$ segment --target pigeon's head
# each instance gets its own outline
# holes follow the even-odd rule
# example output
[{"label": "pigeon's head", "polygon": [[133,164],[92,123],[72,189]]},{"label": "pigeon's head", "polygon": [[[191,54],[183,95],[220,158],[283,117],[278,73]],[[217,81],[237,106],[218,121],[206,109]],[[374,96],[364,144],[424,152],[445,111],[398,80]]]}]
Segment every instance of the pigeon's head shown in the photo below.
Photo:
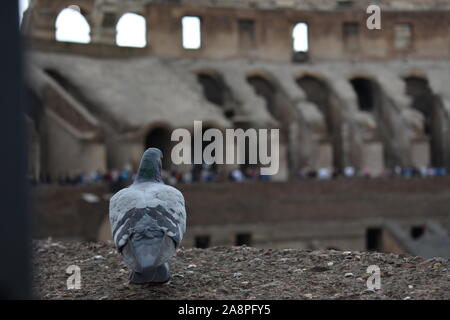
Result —
[{"label": "pigeon's head", "polygon": [[157,148],[148,148],[144,153],[142,157],[141,161],[136,178],[137,182],[147,181],[162,182],[161,175],[162,163],[163,153]]}]

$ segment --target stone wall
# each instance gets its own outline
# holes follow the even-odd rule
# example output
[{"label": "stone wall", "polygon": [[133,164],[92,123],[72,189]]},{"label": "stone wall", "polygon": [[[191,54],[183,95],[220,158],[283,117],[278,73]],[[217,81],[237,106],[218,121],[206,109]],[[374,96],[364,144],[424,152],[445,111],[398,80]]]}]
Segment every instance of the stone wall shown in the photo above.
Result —
[{"label": "stone wall", "polygon": [[[355,1],[353,6],[339,7],[336,1],[330,1],[326,5],[314,4],[299,0],[297,5],[274,7],[270,1],[258,1],[253,5],[229,2],[211,3],[204,1],[161,2],[157,1],[95,1],[91,0],[67,1],[35,0],[29,18],[29,33],[36,39],[55,40],[55,21],[60,11],[70,5],[78,5],[91,26],[91,36],[94,44],[115,45],[115,24],[124,13],[131,12],[143,15],[147,21],[147,41],[149,45],[141,51],[159,56],[179,58],[202,58],[225,59],[246,58],[279,61],[291,61],[293,56],[292,41],[292,29],[297,22],[304,22],[308,24],[310,49],[308,55],[310,61],[333,60],[353,60],[418,59],[448,59],[450,54],[448,33],[449,7],[446,1],[437,4],[433,2],[411,4],[410,1],[382,1],[382,30],[370,30],[366,28],[367,13],[366,9],[370,1]],[[198,50],[184,50],[181,44],[181,18],[188,15],[200,17],[202,22],[202,47]],[[412,26],[412,43],[408,48],[398,50],[395,46],[395,25],[407,23]],[[250,49],[240,47],[238,20],[254,21],[252,45]],[[358,23],[358,29],[355,41],[356,48],[346,49],[343,32],[345,23]]]},{"label": "stone wall", "polygon": [[[96,152],[84,151],[77,156],[85,157],[92,166],[81,166],[82,171],[91,171],[92,167],[112,169],[120,168],[129,163],[136,167],[152,130],[164,129],[167,135],[175,128],[192,128],[193,120],[201,120],[216,128],[280,128],[282,136],[280,155],[281,167],[277,180],[286,180],[297,175],[301,168],[333,168],[340,172],[346,165],[378,174],[386,168],[416,166],[450,167],[450,105],[447,68],[450,49],[448,30],[450,1],[386,1],[382,3],[382,30],[368,30],[365,26],[368,1],[357,1],[348,6],[341,6],[335,1],[224,1],[192,0],[171,2],[153,1],[66,1],[36,0],[31,3],[23,27],[30,49],[29,64],[42,71],[62,75],[71,88],[48,80],[40,84],[30,78],[29,85],[41,99],[44,109],[57,109],[61,118],[79,123],[73,111],[80,108],[88,110],[96,117],[95,129],[102,132],[104,140],[94,142]],[[91,44],[78,44],[55,41],[55,22],[60,10],[76,4],[91,26]],[[145,16],[147,23],[147,46],[143,48],[119,48],[115,42],[117,20],[127,11]],[[198,50],[185,50],[181,42],[181,18],[187,15],[200,16],[202,23],[202,47]],[[302,21],[309,25],[309,51],[304,62],[293,61],[292,26]],[[81,170],[53,155],[62,154],[56,149],[68,132],[52,137],[53,145],[41,145],[52,155],[40,168],[59,168],[68,166],[71,172]],[[198,78],[206,75],[219,80],[227,97],[223,103],[211,102]],[[406,24],[411,27],[411,44],[400,50],[396,49],[396,27]],[[421,105],[418,91],[408,90],[407,77],[420,79],[429,92],[425,105]],[[252,46],[243,45],[240,38],[239,21],[253,21]],[[265,93],[254,82],[255,77],[273,87],[273,92]],[[305,77],[313,80],[320,92],[301,85]],[[46,95],[48,81],[59,88],[58,95]],[[355,33],[347,34],[349,24],[356,26]],[[157,147],[170,150],[168,142]],[[426,123],[431,123],[432,131],[426,131]],[[346,48],[350,40],[353,48]]]},{"label": "stone wall", "polygon": [[[182,245],[188,247],[195,246],[200,237],[209,237],[209,246],[236,244],[237,235],[249,236],[249,244],[259,247],[338,248],[342,250],[366,250],[367,234],[369,228],[382,229],[386,222],[395,221],[409,234],[412,227],[425,226],[428,221],[434,221],[448,229],[450,222],[448,211],[450,204],[450,178],[440,178],[438,179],[347,180],[325,181],[302,181],[286,183],[257,183],[193,184],[176,186],[184,193],[188,215],[188,231]],[[37,238],[52,236],[57,238],[66,237],[86,239],[111,239],[107,217],[109,192],[106,187],[38,187],[33,191],[35,214],[37,224],[35,231]],[[96,204],[82,199],[85,193],[95,194],[98,198]],[[386,243],[386,251],[393,245]]]}]

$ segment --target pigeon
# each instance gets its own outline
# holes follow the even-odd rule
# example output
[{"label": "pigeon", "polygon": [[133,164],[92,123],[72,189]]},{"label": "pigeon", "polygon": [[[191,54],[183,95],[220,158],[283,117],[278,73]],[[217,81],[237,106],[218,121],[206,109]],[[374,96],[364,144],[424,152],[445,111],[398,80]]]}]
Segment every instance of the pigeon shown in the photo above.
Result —
[{"label": "pigeon", "polygon": [[163,154],[158,148],[149,148],[143,154],[138,171],[133,183],[128,187],[119,191],[110,198],[109,216],[112,232],[112,236],[117,249],[122,256],[125,263],[132,271],[130,277],[130,283],[139,284],[160,284],[167,283],[171,277],[168,261],[175,253],[180,244],[186,229],[186,214],[184,197],[180,191],[171,186],[164,184],[161,177],[162,160]]}]

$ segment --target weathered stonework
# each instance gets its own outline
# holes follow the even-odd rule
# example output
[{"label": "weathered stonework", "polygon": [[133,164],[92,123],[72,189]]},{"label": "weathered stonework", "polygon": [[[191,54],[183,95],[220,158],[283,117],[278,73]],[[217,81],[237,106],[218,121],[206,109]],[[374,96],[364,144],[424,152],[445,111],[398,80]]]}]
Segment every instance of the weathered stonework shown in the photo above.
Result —
[{"label": "weathered stonework", "polygon": [[[281,170],[276,179],[285,180],[295,175],[300,168],[333,167],[340,170],[348,165],[378,173],[387,167],[429,166],[450,167],[449,121],[450,117],[449,71],[450,45],[449,29],[450,1],[347,1],[347,5],[332,0],[227,1],[189,0],[181,1],[66,1],[34,0],[26,14],[23,27],[30,49],[28,56],[29,86],[43,110],[43,116],[38,119],[46,125],[34,124],[36,145],[45,146],[34,159],[47,163],[30,166],[46,170],[53,176],[71,172],[123,167],[127,162],[136,167],[149,134],[156,128],[168,132],[181,126],[192,130],[193,120],[203,120],[208,126],[223,129],[230,127],[281,128]],[[77,4],[91,27],[91,44],[55,42],[55,20],[61,10],[72,4]],[[115,42],[115,24],[126,11],[143,15],[147,22],[147,46],[143,49],[116,47]],[[201,16],[202,44],[200,50],[185,50],[181,44],[181,18],[186,15]],[[309,27],[309,49],[304,63],[293,62],[292,29],[296,22],[306,22]],[[366,8],[372,2],[382,7],[382,30],[366,29]],[[396,50],[395,26],[406,23],[412,25],[412,39],[408,49]],[[347,50],[344,34],[344,23],[358,23],[357,49]],[[240,41],[238,20],[254,21],[252,47]],[[200,78],[220,86],[223,102],[211,101]],[[70,148],[72,154],[56,150],[60,144]],[[82,159],[73,163],[68,161],[67,156]],[[170,145],[167,141],[161,148],[168,152]]]}]

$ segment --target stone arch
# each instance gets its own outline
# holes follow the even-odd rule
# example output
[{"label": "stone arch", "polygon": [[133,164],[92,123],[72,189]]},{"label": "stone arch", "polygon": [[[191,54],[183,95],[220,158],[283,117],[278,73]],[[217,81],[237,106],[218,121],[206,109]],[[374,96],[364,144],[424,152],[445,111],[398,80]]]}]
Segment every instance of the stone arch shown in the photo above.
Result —
[{"label": "stone arch", "polygon": [[146,18],[142,15],[138,13],[132,12],[124,12],[117,21],[116,28],[116,43],[118,46],[129,47],[134,47],[143,48],[147,46],[147,23]]},{"label": "stone arch", "polygon": [[433,93],[425,76],[415,75],[408,75],[403,78],[405,82],[406,86],[406,94],[412,98],[411,105],[414,109],[420,112],[424,117],[424,133],[428,135],[431,133],[432,119],[434,103],[435,98]]},{"label": "stone arch", "polygon": [[359,110],[364,112],[368,112],[372,113],[374,111],[376,103],[376,91],[379,89],[371,78],[359,75],[352,78],[350,82],[357,96],[357,99]]},{"label": "stone arch", "polygon": [[358,74],[350,78],[349,81],[356,95],[358,108],[362,116],[375,123],[375,127],[368,128],[367,126],[363,130],[364,140],[363,144],[361,169],[368,169],[380,171],[387,167],[392,168],[398,165],[404,165],[403,159],[399,156],[403,150],[399,151],[401,142],[396,140],[396,120],[400,120],[397,115],[397,119],[392,119],[393,115],[393,102],[386,96],[378,82],[370,76]]},{"label": "stone arch", "polygon": [[92,1],[88,0],[60,0],[62,1],[58,1],[53,4],[52,3],[52,8],[55,12],[59,12],[66,8],[73,6],[78,6],[81,11],[82,14],[87,18],[90,14],[92,10]]},{"label": "stone arch", "polygon": [[306,73],[296,78],[297,85],[305,92],[307,100],[315,104],[323,115],[325,121],[326,129],[325,140],[331,145],[332,151],[332,162],[335,170],[338,173],[342,172],[344,164],[342,133],[342,120],[343,122],[342,110],[337,98],[333,92],[326,79],[325,79],[319,75],[310,74]]},{"label": "stone arch", "polygon": [[288,97],[274,78],[269,74],[265,72],[254,71],[247,74],[247,81],[252,87],[257,95],[261,96],[266,103],[267,111],[277,120],[278,120],[283,127],[287,127],[288,124],[296,118],[295,114]]},{"label": "stone arch", "polygon": [[69,42],[86,43],[86,44],[91,42],[91,35],[92,25],[89,21],[87,11],[78,5],[74,4],[66,7],[61,8],[55,19],[54,23],[55,29],[55,40],[62,42]]},{"label": "stone arch", "polygon": [[234,117],[235,113],[235,107],[236,103],[233,97],[231,90],[220,73],[216,71],[208,69],[194,71],[198,82],[202,87],[205,99],[221,108],[226,118],[230,119]]},{"label": "stone arch", "polygon": [[170,126],[161,123],[157,123],[152,125],[147,128],[143,143],[144,145],[144,150],[148,148],[153,147],[160,149],[163,153],[162,166],[165,171],[170,170],[172,165],[171,160],[171,150],[173,144],[171,140],[171,135],[172,131]]},{"label": "stone arch", "polygon": [[219,130],[224,131],[226,128],[222,125],[213,120],[204,120],[203,123],[203,127],[208,129],[213,128],[215,128]]},{"label": "stone arch", "polygon": [[429,141],[429,164],[433,167],[445,167],[445,157],[443,125],[442,121],[444,118],[440,108],[440,104],[439,97],[434,94],[425,75],[417,74],[409,74],[403,78],[406,85],[406,94],[412,99],[411,103],[411,107],[421,113],[424,118],[423,128],[424,130],[424,134]]},{"label": "stone arch", "polygon": [[[195,141],[194,136],[194,132],[190,130],[192,140],[191,141],[191,148],[192,170],[192,180],[195,182],[202,181],[201,177],[203,169],[205,166],[204,160],[202,156],[202,164],[194,164],[194,145]],[[220,130],[223,134],[223,138],[224,148],[226,147],[225,144],[226,143],[224,135],[225,131],[225,128],[213,121],[206,120],[202,122],[202,138],[205,131],[209,129],[216,129]],[[214,174],[217,174],[220,170],[222,165],[218,164],[213,164],[209,166],[208,170]],[[209,142],[202,139],[201,144],[202,142],[201,150],[202,154],[207,145],[208,145],[214,141]],[[224,158],[225,156],[225,148],[223,151]],[[225,163],[225,158],[224,161]]]},{"label": "stone arch", "polygon": [[299,118],[295,106],[276,79],[270,74],[264,71],[255,70],[247,73],[246,78],[247,82],[253,89],[256,95],[260,96],[265,102],[266,108],[268,112],[273,118],[277,120],[280,126],[280,168],[285,171],[281,177],[284,179],[283,175],[287,177],[294,177],[297,163],[296,159],[297,155],[295,151],[296,140],[297,136],[293,132],[293,128],[298,122]]}]

